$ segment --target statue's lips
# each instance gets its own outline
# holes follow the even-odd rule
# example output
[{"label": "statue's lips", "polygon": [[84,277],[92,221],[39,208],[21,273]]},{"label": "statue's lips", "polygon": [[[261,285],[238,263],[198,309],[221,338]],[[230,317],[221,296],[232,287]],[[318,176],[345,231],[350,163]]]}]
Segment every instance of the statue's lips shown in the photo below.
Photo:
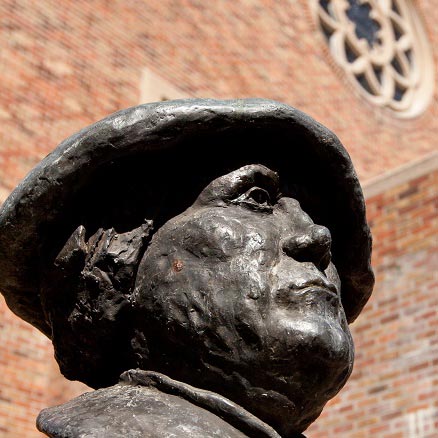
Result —
[{"label": "statue's lips", "polygon": [[291,290],[291,292],[294,296],[299,297],[306,295],[313,294],[319,297],[324,297],[327,299],[334,299],[339,300],[339,296],[336,291],[331,288],[318,286],[319,285],[312,285],[310,286]]},{"label": "statue's lips", "polygon": [[341,301],[335,285],[320,279],[316,281],[310,281],[299,285],[293,284],[286,288],[277,291],[277,301],[289,304],[304,302],[302,300],[309,301],[320,302],[322,301],[329,302],[333,304],[337,304]]}]

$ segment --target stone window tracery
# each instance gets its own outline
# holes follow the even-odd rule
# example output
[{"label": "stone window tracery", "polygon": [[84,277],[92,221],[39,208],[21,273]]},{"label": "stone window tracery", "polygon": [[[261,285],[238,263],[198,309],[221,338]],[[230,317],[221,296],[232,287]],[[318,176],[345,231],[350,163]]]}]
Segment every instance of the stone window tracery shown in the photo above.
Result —
[{"label": "stone window tracery", "polygon": [[363,96],[377,105],[388,108],[401,117],[417,116],[427,105],[432,95],[433,81],[433,64],[429,46],[421,21],[410,0],[313,0],[314,14],[328,43],[331,54]]}]

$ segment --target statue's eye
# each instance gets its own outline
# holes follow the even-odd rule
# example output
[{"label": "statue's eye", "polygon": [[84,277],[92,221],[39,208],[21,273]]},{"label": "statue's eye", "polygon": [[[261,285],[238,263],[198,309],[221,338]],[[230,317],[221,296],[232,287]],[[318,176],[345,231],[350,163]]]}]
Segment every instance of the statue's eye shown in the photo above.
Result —
[{"label": "statue's eye", "polygon": [[265,190],[259,187],[253,187],[249,190],[243,194],[233,201],[233,203],[246,206],[253,209],[268,212],[272,212],[272,206],[271,199],[269,193]]},{"label": "statue's eye", "polygon": [[251,189],[246,193],[248,200],[252,200],[258,204],[267,206],[271,204],[269,193],[265,190],[258,187],[254,187]]}]

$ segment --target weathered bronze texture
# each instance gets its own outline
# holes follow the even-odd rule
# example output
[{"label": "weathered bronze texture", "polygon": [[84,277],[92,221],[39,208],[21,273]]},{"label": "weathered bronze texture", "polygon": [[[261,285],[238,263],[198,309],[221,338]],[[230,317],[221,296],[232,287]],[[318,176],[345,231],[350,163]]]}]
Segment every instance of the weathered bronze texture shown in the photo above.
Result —
[{"label": "weathered bronze texture", "polygon": [[354,349],[348,326],[358,315],[370,296],[374,279],[370,266],[371,236],[366,222],[363,195],[349,156],[335,135],[305,114],[277,102],[260,99],[221,101],[196,99],[148,104],[118,112],[70,137],[34,169],[6,201],[0,212],[0,286],[12,311],[51,337],[60,369],[67,378],[80,380],[100,390],[39,414],[38,427],[52,437],[78,436],[85,431],[103,436],[165,436],[298,437],[320,413],[326,402],[342,388],[352,371]]}]

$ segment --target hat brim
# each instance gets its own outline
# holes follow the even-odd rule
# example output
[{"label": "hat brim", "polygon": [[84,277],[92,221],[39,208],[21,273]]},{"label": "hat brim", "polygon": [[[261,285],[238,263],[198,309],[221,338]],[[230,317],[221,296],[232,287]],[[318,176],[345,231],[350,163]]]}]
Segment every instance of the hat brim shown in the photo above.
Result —
[{"label": "hat brim", "polygon": [[188,207],[205,184],[217,176],[246,164],[263,164],[278,172],[286,190],[291,191],[314,221],[328,227],[333,235],[332,255],[342,281],[342,302],[349,322],[354,321],[371,295],[374,279],[370,265],[371,237],[366,220],[363,194],[349,155],[333,133],[307,115],[291,107],[274,101],[259,99],[220,101],[208,99],[188,99],[147,104],[117,112],[69,137],[31,171],[5,202],[0,211],[0,287],[11,310],[50,337],[51,329],[41,306],[40,283],[45,267],[52,262],[60,246],[77,226],[84,222],[92,226],[133,227],[152,214],[158,225]]}]

